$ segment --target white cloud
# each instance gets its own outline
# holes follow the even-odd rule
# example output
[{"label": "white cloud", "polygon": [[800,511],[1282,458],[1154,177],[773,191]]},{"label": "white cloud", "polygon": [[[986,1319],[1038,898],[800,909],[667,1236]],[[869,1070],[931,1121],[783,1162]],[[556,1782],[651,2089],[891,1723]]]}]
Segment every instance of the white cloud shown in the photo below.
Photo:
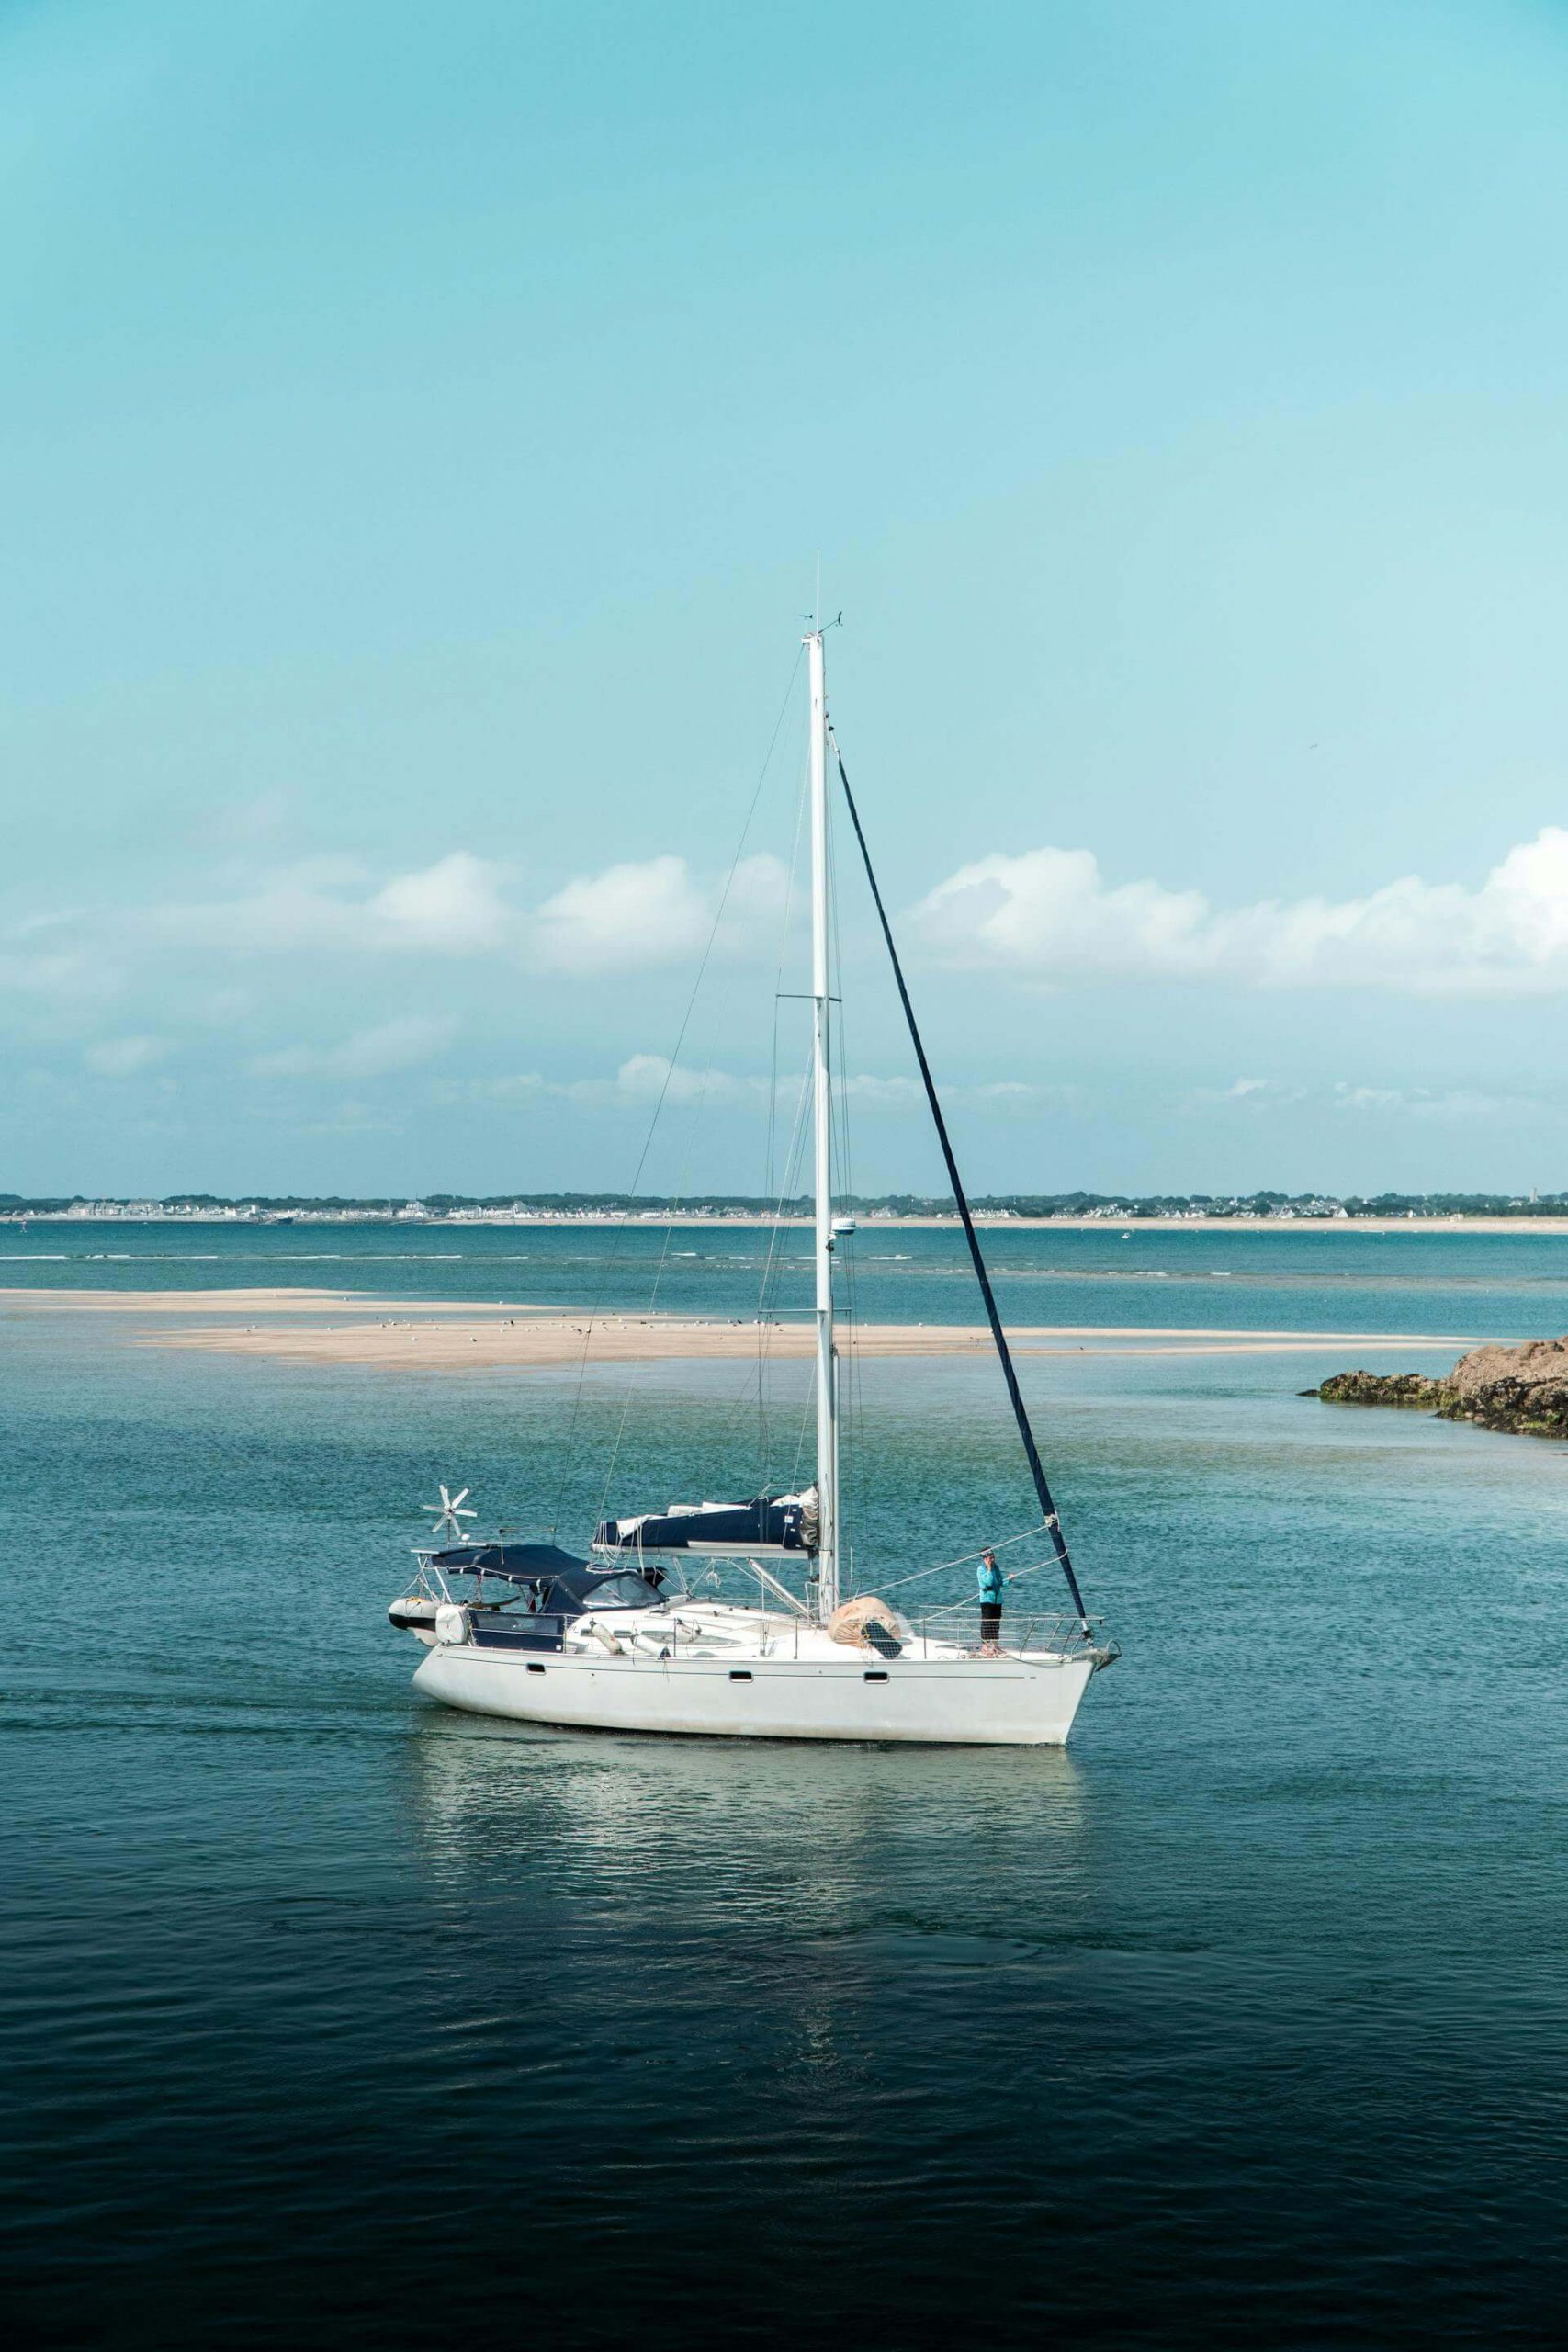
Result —
[{"label": "white cloud", "polygon": [[1361,1085],[1353,1087],[1342,1081],[1335,1089],[1331,1098],[1334,1108],[1341,1112],[1373,1113],[1402,1111],[1407,1107],[1410,1098],[1402,1091]]},{"label": "white cloud", "polygon": [[[719,1069],[695,1070],[652,1054],[638,1054],[622,1064],[609,1090],[594,1080],[580,1081],[569,1091],[579,1099],[614,1099],[626,1102],[655,1102],[661,1097],[667,1105],[681,1105],[704,1101],[767,1102],[770,1082],[762,1076],[735,1074]],[[923,1098],[917,1081],[906,1076],[881,1077],[863,1074],[845,1078],[840,1091],[852,1102],[867,1109],[905,1111],[914,1108]],[[805,1083],[803,1073],[780,1074],[775,1083],[780,1103],[794,1103]]]},{"label": "white cloud", "polygon": [[247,1066],[253,1075],[269,1079],[304,1078],[345,1080],[367,1080],[409,1069],[428,1060],[449,1042],[457,1029],[453,1022],[416,1015],[403,1017],[355,1034],[336,1046],[327,1047],[296,1046],[259,1056]]},{"label": "white cloud", "polygon": [[1429,1121],[1459,1121],[1536,1115],[1546,1106],[1538,1099],[1527,1096],[1490,1094],[1479,1090],[1390,1089],[1339,1083],[1329,1099],[1332,1109],[1351,1114],[1393,1114]]},{"label": "white cloud", "polygon": [[[0,991],[13,994],[34,1007],[50,1008],[64,1015],[90,1016],[95,1006],[102,1019],[104,1003],[118,992],[121,976],[101,953],[62,949],[42,949],[22,953],[0,951]],[[41,924],[20,926],[16,936],[45,927]]]},{"label": "white cloud", "polygon": [[1304,1101],[1310,1090],[1301,1085],[1289,1085],[1271,1078],[1242,1077],[1224,1087],[1200,1087],[1181,1097],[1177,1107],[1184,1113],[1205,1112],[1214,1108],[1245,1104],[1250,1113],[1259,1113]]},{"label": "white cloud", "polygon": [[316,859],[273,872],[244,896],[225,899],[163,904],[131,919],[133,926],[180,946],[247,952],[350,946],[360,943],[364,905],[345,894],[364,880],[358,864],[342,859]]},{"label": "white cloud", "polygon": [[1403,876],[1359,899],[1269,900],[1231,910],[1215,910],[1203,895],[1145,879],[1108,887],[1092,853],[1044,848],[1012,856],[995,854],[960,869],[931,892],[914,910],[915,933],[940,960],[958,966],[1003,967],[1040,980],[1120,978],[1231,981],[1257,987],[1374,987],[1419,995],[1515,996],[1568,989],[1568,830],[1546,826],[1532,842],[1515,846],[1477,888]]},{"label": "white cloud", "polygon": [[915,1080],[902,1075],[888,1077],[862,1074],[845,1079],[842,1091],[850,1101],[870,1109],[899,1111],[912,1109],[922,1098],[921,1090]]},{"label": "white cloud", "polygon": [[616,1091],[624,1099],[651,1102],[662,1099],[678,1104],[703,1100],[717,1089],[722,1091],[734,1088],[735,1081],[725,1073],[687,1069],[660,1055],[642,1053],[630,1057],[618,1068],[615,1083]]},{"label": "white cloud", "polygon": [[492,869],[468,853],[456,851],[425,870],[393,879],[372,899],[366,911],[372,922],[383,926],[399,945],[457,954],[492,948],[502,943],[513,922],[501,899]]},{"label": "white cloud", "polygon": [[377,890],[367,890],[365,871],[355,861],[316,859],[275,871],[248,894],[226,900],[166,905],[148,911],[138,926],[182,946],[256,953],[320,950],[365,953],[416,951],[459,956],[493,949],[518,927],[501,898],[496,869],[466,852],[453,852],[427,868],[395,877]]},{"label": "white cloud", "polygon": [[172,1049],[169,1041],[152,1035],[130,1035],[119,1038],[99,1041],[85,1048],[83,1058],[86,1067],[97,1075],[118,1078],[132,1076],[164,1059]]},{"label": "white cloud", "polygon": [[540,907],[529,924],[529,953],[547,968],[574,972],[684,961],[702,952],[717,925],[714,952],[723,956],[775,951],[787,888],[787,875],[781,862],[769,854],[742,859],[727,885],[723,876],[695,877],[683,858],[666,854],[638,863],[619,864],[570,882]]},{"label": "white cloud", "polygon": [[[505,1077],[443,1081],[437,1090],[439,1099],[452,1102],[494,1101],[525,1103],[552,1097],[589,1108],[651,1110],[660,1102],[666,1111],[705,1103],[766,1107],[771,1084],[767,1076],[679,1064],[661,1055],[643,1051],[626,1057],[613,1075],[548,1080],[537,1072]],[[909,1111],[923,1100],[918,1082],[906,1076],[859,1075],[845,1080],[842,1091],[859,1107],[877,1111]],[[1045,1091],[1022,1086],[1002,1085],[955,1091],[955,1094],[1011,1109],[1020,1096],[1043,1100]],[[807,1079],[800,1071],[779,1074],[774,1083],[778,1104],[787,1109],[800,1100]]]},{"label": "white cloud", "polygon": [[1350,1116],[1379,1116],[1431,1121],[1457,1121],[1538,1115],[1548,1107],[1540,1098],[1520,1095],[1499,1095],[1465,1088],[1440,1090],[1378,1086],[1340,1081],[1330,1087],[1318,1087],[1268,1079],[1242,1079],[1224,1088],[1199,1089],[1183,1097],[1178,1107],[1186,1113],[1205,1113],[1227,1106],[1245,1105],[1248,1115],[1263,1114],[1304,1104]]},{"label": "white cloud", "polygon": [[622,975],[632,963],[638,968],[693,961],[713,939],[715,955],[726,959],[774,952],[787,892],[786,869],[771,854],[742,859],[730,876],[695,875],[682,857],[669,855],[613,865],[570,882],[528,916],[510,907],[502,894],[502,869],[462,850],[376,887],[359,861],[319,858],[272,871],[249,891],[231,898],[164,905],[129,919],[131,931],[187,948],[256,954],[320,951],[358,954],[420,953],[458,957],[505,951],[520,961],[565,973]]},{"label": "white cloud", "polygon": [[705,1102],[766,1099],[766,1081],[756,1078],[739,1078],[719,1069],[700,1070],[675,1063],[660,1054],[639,1053],[623,1062],[613,1079],[587,1079],[559,1083],[549,1090],[581,1104],[609,1107],[626,1106],[682,1106]]}]

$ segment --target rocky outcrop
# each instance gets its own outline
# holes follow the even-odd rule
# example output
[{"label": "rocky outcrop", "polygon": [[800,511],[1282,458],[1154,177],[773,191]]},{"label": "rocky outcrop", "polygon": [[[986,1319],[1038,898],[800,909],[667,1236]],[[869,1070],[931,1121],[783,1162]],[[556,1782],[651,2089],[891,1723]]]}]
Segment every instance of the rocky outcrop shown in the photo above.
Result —
[{"label": "rocky outcrop", "polygon": [[1359,1368],[1330,1377],[1316,1389],[1304,1392],[1328,1402],[1438,1409],[1448,1394],[1444,1383],[1416,1374],[1380,1375]]},{"label": "rocky outcrop", "polygon": [[1512,1347],[1487,1346],[1470,1351],[1440,1380],[1412,1374],[1382,1375],[1359,1369],[1333,1376],[1311,1393],[1327,1402],[1421,1408],[1450,1419],[1463,1419],[1494,1430],[1568,1439],[1568,1337]]},{"label": "rocky outcrop", "polygon": [[1512,1348],[1490,1347],[1475,1350],[1458,1362],[1445,1385],[1452,1393],[1440,1409],[1449,1418],[1468,1419],[1489,1428],[1560,1437],[1568,1436],[1568,1339],[1556,1339]]}]

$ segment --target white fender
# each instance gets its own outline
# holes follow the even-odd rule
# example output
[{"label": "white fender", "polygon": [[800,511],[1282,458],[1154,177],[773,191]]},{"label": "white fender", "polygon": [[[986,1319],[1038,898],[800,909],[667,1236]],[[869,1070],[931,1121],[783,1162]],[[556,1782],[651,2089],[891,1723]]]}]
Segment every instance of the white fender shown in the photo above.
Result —
[{"label": "white fender", "polygon": [[435,1617],[435,1630],[438,1641],[442,1645],[452,1646],[463,1645],[468,1640],[468,1619],[467,1611],[456,1604],[443,1603],[437,1610]]}]

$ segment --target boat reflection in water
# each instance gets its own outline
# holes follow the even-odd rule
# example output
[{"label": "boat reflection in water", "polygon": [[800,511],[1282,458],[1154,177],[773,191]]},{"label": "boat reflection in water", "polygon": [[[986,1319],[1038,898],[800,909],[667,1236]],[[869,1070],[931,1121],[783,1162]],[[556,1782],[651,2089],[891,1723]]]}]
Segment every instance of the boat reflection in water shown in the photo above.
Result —
[{"label": "boat reflection in water", "polygon": [[[454,2018],[468,2015],[478,1947],[483,1947],[484,2021],[499,2050],[510,2044],[510,2025],[530,2014],[537,1980],[564,1988],[568,2010],[607,2003],[651,2032],[665,2030],[688,2008],[708,2011],[718,1970],[750,2011],[751,2042],[785,2060],[839,2058],[881,2030],[866,2002],[881,1999],[895,1971],[903,1980],[907,2026],[952,1972],[1057,1942],[1093,1898],[1085,1776],[1065,1749],[923,1749],[642,1740],[635,1736],[539,1731],[428,1710],[404,1752],[416,1857],[449,1891],[466,1936],[447,1953]],[[912,1971],[897,1959],[914,1939],[919,1961]],[[941,2013],[927,2021],[941,2036],[953,2022]]]}]

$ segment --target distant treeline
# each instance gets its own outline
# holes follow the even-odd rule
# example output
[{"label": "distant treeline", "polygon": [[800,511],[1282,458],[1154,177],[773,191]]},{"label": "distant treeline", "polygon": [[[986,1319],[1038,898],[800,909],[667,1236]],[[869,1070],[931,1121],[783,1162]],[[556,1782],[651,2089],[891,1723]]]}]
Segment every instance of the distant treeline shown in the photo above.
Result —
[{"label": "distant treeline", "polygon": [[[1174,1216],[1293,1215],[1305,1217],[1427,1216],[1561,1216],[1568,1213],[1568,1192],[1523,1198],[1494,1193],[1383,1193],[1372,1196],[1296,1193],[1264,1190],[1243,1195],[1179,1194],[1009,1193],[973,1197],[976,1211],[1030,1218],[1096,1215],[1131,1219]],[[461,1210],[531,1210],[560,1215],[625,1212],[810,1214],[808,1194],[784,1199],[713,1193],[677,1197],[620,1193],[523,1193],[482,1196],[426,1193],[418,1204],[436,1216]],[[407,1196],[221,1196],[200,1193],[177,1193],[154,1200],[142,1196],[29,1196],[0,1192],[0,1215],[56,1214],[96,1204],[117,1210],[371,1214],[384,1216],[410,1205]],[[837,1205],[862,1215],[927,1216],[955,1213],[952,1195],[845,1195]]]}]

